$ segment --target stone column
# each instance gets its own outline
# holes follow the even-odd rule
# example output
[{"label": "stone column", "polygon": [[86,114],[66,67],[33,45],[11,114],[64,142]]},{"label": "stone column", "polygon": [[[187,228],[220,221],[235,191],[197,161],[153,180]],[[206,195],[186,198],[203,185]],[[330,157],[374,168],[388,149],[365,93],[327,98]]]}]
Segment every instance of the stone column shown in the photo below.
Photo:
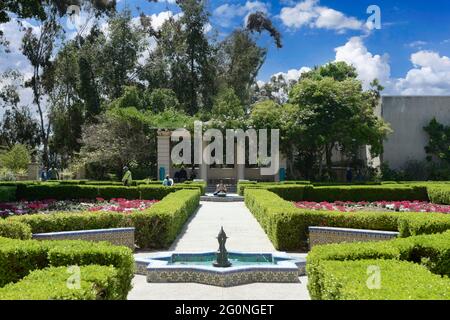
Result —
[{"label": "stone column", "polygon": [[205,163],[204,159],[203,158],[203,152],[207,144],[204,140],[202,143],[202,148],[201,152],[202,162],[199,166],[200,166],[200,179],[204,180],[207,184],[208,180],[208,169],[209,165]]},{"label": "stone column", "polygon": [[[285,173],[287,169],[287,161],[284,155],[282,154],[280,154],[280,169],[284,167]],[[276,182],[280,182],[280,178],[279,169],[277,173],[274,177],[274,181]]]},{"label": "stone column", "polygon": [[28,165],[27,178],[29,180],[39,180],[39,175],[40,171],[39,164],[37,163],[31,163]]},{"label": "stone column", "polygon": [[157,138],[157,179],[160,179],[160,169],[164,167],[165,175],[171,175],[171,161],[170,138],[171,132],[167,131],[159,130]]}]

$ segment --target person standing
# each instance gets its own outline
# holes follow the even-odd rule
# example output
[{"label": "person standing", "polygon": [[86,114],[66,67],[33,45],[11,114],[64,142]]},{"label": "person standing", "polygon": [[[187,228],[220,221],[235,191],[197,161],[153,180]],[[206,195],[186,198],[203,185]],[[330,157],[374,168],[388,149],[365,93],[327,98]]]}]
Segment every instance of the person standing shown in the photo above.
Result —
[{"label": "person standing", "polygon": [[347,167],[346,176],[347,183],[351,183],[353,179],[353,173],[351,168],[349,167]]},{"label": "person standing", "polygon": [[47,181],[48,179],[48,169],[47,167],[43,167],[41,170],[40,177],[42,182],[43,181]]},{"label": "person standing", "polygon": [[163,181],[163,186],[173,186],[174,182],[169,176],[170,175],[166,175],[165,179]]},{"label": "person standing", "polygon": [[128,167],[126,166],[124,166],[123,169],[124,174],[122,180],[123,185],[126,186],[131,186],[132,180],[132,174]]}]

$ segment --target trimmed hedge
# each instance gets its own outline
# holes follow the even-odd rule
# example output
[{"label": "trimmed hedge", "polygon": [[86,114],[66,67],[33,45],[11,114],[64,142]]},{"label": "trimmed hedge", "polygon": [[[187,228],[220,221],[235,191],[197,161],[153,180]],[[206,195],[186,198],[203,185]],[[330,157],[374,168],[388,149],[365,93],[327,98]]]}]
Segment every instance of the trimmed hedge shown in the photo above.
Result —
[{"label": "trimmed hedge", "polygon": [[91,265],[80,267],[80,278],[79,287],[75,287],[69,288],[67,284],[70,274],[67,267],[52,267],[41,270],[37,270],[33,271],[27,276],[17,283],[8,284],[4,288],[0,288],[0,300],[113,300],[121,298],[121,293],[117,278],[117,272],[115,268],[106,266]]},{"label": "trimmed hedge", "polygon": [[128,225],[126,221],[127,216],[123,213],[115,212],[61,212],[63,213],[42,214],[38,214],[15,216],[6,219],[6,221],[17,222],[30,226],[33,233],[40,233],[84,230],[103,229],[126,227]]},{"label": "trimmed hedge", "polygon": [[[404,261],[384,260],[364,260],[360,261],[329,261],[323,262],[316,272],[321,282],[321,289],[319,297],[313,295],[313,299],[330,300],[450,300],[450,280],[439,276],[432,273],[424,267],[420,265]],[[370,269],[376,267],[380,272],[380,287],[370,289],[367,284],[370,273]]]},{"label": "trimmed hedge", "polygon": [[347,186],[325,187],[315,187],[306,189],[303,199],[293,200],[294,201],[300,201],[302,200],[319,202],[324,201],[332,202],[337,201],[352,201],[356,202],[361,201],[388,201],[415,200],[428,201],[428,196],[426,187],[416,186],[399,186],[392,186],[384,185],[382,186]]},{"label": "trimmed hedge", "polygon": [[47,267],[54,267],[78,265],[78,266],[95,265],[113,266],[117,271],[117,298],[122,299],[126,299],[128,293],[131,288],[131,283],[134,273],[134,261],[132,253],[130,249],[120,246],[113,246],[106,242],[94,243],[86,241],[50,241],[20,240],[4,238],[0,238],[0,287],[10,283],[18,282],[32,271],[38,269],[43,269]]},{"label": "trimmed hedge", "polygon": [[248,189],[263,189],[271,191],[275,193],[284,199],[290,201],[310,201],[319,202],[326,201],[330,202],[339,201],[352,201],[356,202],[361,201],[388,201],[415,200],[428,201],[427,186],[385,185],[380,186],[376,185],[359,186],[361,185],[341,186],[332,186],[318,187],[310,185],[288,184],[244,184],[239,187],[244,192]]},{"label": "trimmed hedge", "polygon": [[427,187],[428,193],[429,198],[431,202],[439,204],[443,204],[450,205],[450,185],[444,185],[434,186],[432,185]]},{"label": "trimmed hedge", "polygon": [[247,189],[245,193],[245,203],[254,216],[258,220],[277,250],[307,249],[308,231],[308,226],[322,226],[391,231],[399,231],[401,237],[422,234],[430,234],[450,229],[450,215],[438,213],[385,212],[342,212],[309,210],[296,208],[292,203],[284,200],[279,196],[267,190]]},{"label": "trimmed hedge", "polygon": [[153,205],[149,210],[141,212],[136,212],[128,216],[131,220],[131,225],[136,228],[135,237],[137,244],[142,248],[166,248],[172,243],[189,217],[195,212],[199,205],[200,197],[200,192],[198,190],[182,190],[169,194],[161,201]]},{"label": "trimmed hedge", "polygon": [[[425,235],[396,239],[388,241],[365,243],[353,243],[333,244],[314,247],[308,255],[306,269],[308,276],[308,288],[312,299],[450,299],[450,283],[448,277],[450,273],[450,231],[441,234]],[[371,265],[379,266],[381,271],[381,290],[368,290],[366,283],[368,276],[366,268]]]},{"label": "trimmed hedge", "polygon": [[30,239],[32,235],[31,228],[28,224],[19,222],[17,221],[12,221],[9,219],[0,219],[0,237],[25,240]]},{"label": "trimmed hedge", "polygon": [[16,191],[17,187],[15,186],[0,186],[0,202],[4,202],[13,201],[15,200]]},{"label": "trimmed hedge", "polygon": [[18,184],[15,197],[19,200],[25,199],[30,200],[57,199],[55,200],[87,199],[94,199],[99,197],[106,199],[118,198],[133,199],[152,199],[160,200],[170,193],[185,189],[194,190],[200,190],[203,195],[205,188],[205,183],[192,183],[178,184],[171,187],[165,187],[160,184],[156,185],[141,185],[133,187],[128,187],[117,185],[95,185],[83,184],[61,183],[45,182],[47,183]]},{"label": "trimmed hedge", "polygon": [[135,240],[138,247],[143,248],[166,248],[174,240],[189,216],[197,209],[200,199],[200,193],[198,188],[191,190],[180,190],[169,194],[162,200],[156,203],[146,210],[129,213],[107,212],[88,212],[40,214],[15,216],[6,219],[7,222],[12,222],[21,223],[30,226],[33,233],[42,233],[64,231],[103,229],[126,227],[135,227]]}]

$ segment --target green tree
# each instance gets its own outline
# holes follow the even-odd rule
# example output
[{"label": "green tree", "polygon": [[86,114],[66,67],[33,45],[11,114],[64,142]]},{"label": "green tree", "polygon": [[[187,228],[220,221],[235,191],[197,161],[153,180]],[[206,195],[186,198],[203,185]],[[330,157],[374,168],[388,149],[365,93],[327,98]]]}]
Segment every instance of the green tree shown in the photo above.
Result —
[{"label": "green tree", "polygon": [[40,143],[39,128],[39,124],[30,114],[29,108],[23,106],[4,111],[2,122],[0,125],[0,145],[4,145],[11,149],[16,144],[28,145],[31,150],[35,150]]},{"label": "green tree", "polygon": [[288,163],[288,174],[292,177],[294,174],[294,166],[293,168],[295,151],[294,147],[299,137],[299,127],[297,123],[298,107],[291,104],[287,104],[281,105],[272,100],[264,100],[253,105],[250,117],[251,126],[257,129],[276,129],[280,130],[280,151],[290,160]]},{"label": "green tree", "polygon": [[213,50],[208,41],[205,34],[205,29],[209,21],[209,14],[205,9],[205,5],[203,0],[186,0],[177,2],[184,13],[180,21],[184,28],[184,44],[186,48],[186,56],[188,67],[188,81],[185,83],[189,88],[187,95],[188,110],[190,114],[195,114],[198,110],[200,104],[206,107],[210,106],[215,92],[214,83],[214,78],[215,74],[214,65],[211,61],[214,55]]},{"label": "green tree", "polygon": [[114,108],[99,116],[97,123],[87,124],[83,127],[82,140],[83,144],[80,154],[82,160],[88,164],[95,164],[107,171],[112,170],[113,172],[120,173],[124,165],[129,165],[134,162],[136,166],[146,168],[152,172],[156,160],[155,149],[155,132],[152,128],[152,121],[150,117],[144,114],[135,108]]},{"label": "green tree", "polygon": [[152,111],[156,113],[166,111],[164,110],[171,109],[180,110],[181,106],[178,100],[174,91],[170,89],[163,88],[159,88],[151,91],[150,93],[146,92],[145,102],[149,105],[146,107],[150,107]]},{"label": "green tree", "polygon": [[135,86],[126,86],[125,85],[123,95],[116,99],[110,104],[110,108],[124,108],[133,107],[139,110],[143,110],[148,108],[144,99],[144,95],[143,91]]},{"label": "green tree", "polygon": [[171,18],[166,21],[158,32],[156,39],[157,47],[149,56],[146,63],[141,69],[140,78],[149,83],[149,89],[168,88],[174,91],[178,100],[183,106],[186,112],[192,116],[202,109],[209,111],[213,103],[213,99],[217,91],[217,77],[216,48],[208,40],[205,30],[209,22],[209,14],[206,10],[204,0],[186,0],[178,2],[183,14],[179,20]]},{"label": "green tree", "polygon": [[243,106],[238,96],[237,96],[232,88],[227,88],[220,91],[215,100],[212,110],[212,118],[221,122],[224,128],[236,128],[240,127],[243,120],[245,114]]},{"label": "green tree", "polygon": [[431,162],[434,156],[442,162],[450,164],[450,126],[447,126],[440,123],[434,117],[428,125],[424,127],[425,132],[429,135],[429,142],[425,149],[425,150],[428,155],[427,160]]},{"label": "green tree", "polygon": [[0,156],[0,165],[14,172],[17,172],[21,170],[26,170],[31,160],[30,153],[26,146],[20,144],[16,144],[7,152],[1,155]]},{"label": "green tree", "polygon": [[250,87],[255,84],[255,80],[258,73],[265,60],[267,50],[258,46],[251,36],[249,30],[236,30],[220,44],[220,74],[226,86],[233,88],[235,92],[244,106],[250,105]]},{"label": "green tree", "polygon": [[13,147],[16,144],[24,144],[28,146],[33,150],[40,144],[39,124],[37,122],[32,116],[28,106],[21,105],[19,90],[23,88],[23,77],[21,73],[16,70],[8,70],[1,75],[1,76],[5,83],[0,90],[0,108],[3,109],[3,118],[0,124],[0,146],[5,146],[9,149]]},{"label": "green tree", "polygon": [[[115,11],[116,1],[81,0],[73,1],[75,0],[2,0],[0,3],[0,24],[8,22],[11,20],[11,14],[20,19],[35,19],[38,21],[46,21],[53,15],[61,16],[65,15],[68,11],[69,6],[74,5],[78,5],[83,8],[87,6],[93,10],[98,16],[102,13],[109,13]],[[2,31],[0,29],[0,46],[6,46],[9,44]]]},{"label": "green tree", "polygon": [[[382,151],[382,142],[389,131],[388,126],[376,116],[372,99],[374,98],[373,92],[363,91],[361,82],[355,79],[353,75],[346,77],[341,77],[342,66],[339,62],[338,73],[331,78],[327,70],[334,70],[327,64],[324,70],[317,68],[299,81],[290,92],[289,101],[299,107],[299,123],[302,127],[300,144],[299,148],[312,146],[316,146],[317,160],[319,164],[319,174],[322,175],[322,158],[325,158],[328,174],[331,174],[332,160],[332,154],[336,147],[353,159],[357,156],[358,151],[363,145],[368,145],[373,156],[379,155]],[[321,76],[322,72],[327,76]]]},{"label": "green tree", "polygon": [[51,58],[53,53],[55,43],[60,34],[61,29],[57,22],[55,13],[49,15],[48,19],[42,23],[39,34],[35,34],[32,28],[27,29],[22,40],[22,52],[29,61],[32,67],[33,71],[31,80],[25,84],[32,89],[33,95],[33,101],[37,108],[39,117],[40,133],[40,139],[43,145],[43,150],[42,154],[43,162],[47,167],[49,163],[49,155],[48,146],[50,130],[50,122],[45,123],[45,111],[42,102],[45,96],[48,91],[47,87],[51,81],[47,81],[46,76],[48,69],[52,68]]},{"label": "green tree", "polygon": [[132,85],[137,76],[137,62],[146,44],[144,35],[139,27],[134,26],[132,22],[131,12],[126,10],[113,16],[108,22],[108,27],[109,35],[102,48],[101,55],[102,63],[104,67],[102,71],[102,81],[106,95],[112,100],[121,97],[124,91],[125,85]]}]

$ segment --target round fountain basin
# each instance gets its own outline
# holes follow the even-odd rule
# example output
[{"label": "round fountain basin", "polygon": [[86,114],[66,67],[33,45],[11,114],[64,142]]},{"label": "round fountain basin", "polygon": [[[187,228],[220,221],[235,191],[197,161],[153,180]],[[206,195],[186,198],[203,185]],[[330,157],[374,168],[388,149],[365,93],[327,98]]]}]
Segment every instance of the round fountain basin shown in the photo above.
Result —
[{"label": "round fountain basin", "polygon": [[136,259],[137,272],[147,276],[147,282],[192,282],[225,287],[258,282],[275,282],[279,283],[294,282],[299,282],[298,276],[304,275],[305,259],[299,258],[300,259],[293,258],[282,252],[268,253],[228,252],[228,259],[232,263],[231,267],[223,268],[212,266],[216,259],[216,252],[185,253],[173,252],[162,253],[146,258],[142,258]]}]

